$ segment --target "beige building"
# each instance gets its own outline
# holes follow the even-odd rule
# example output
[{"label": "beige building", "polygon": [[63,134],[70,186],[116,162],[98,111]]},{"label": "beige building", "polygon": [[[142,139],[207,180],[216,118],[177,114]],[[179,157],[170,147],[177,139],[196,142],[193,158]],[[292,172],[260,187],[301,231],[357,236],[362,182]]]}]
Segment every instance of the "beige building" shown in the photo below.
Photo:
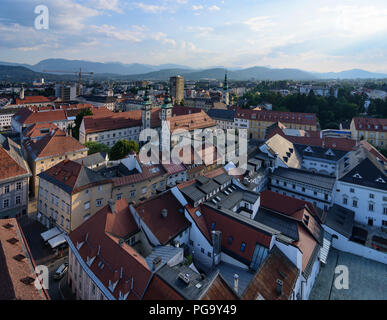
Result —
[{"label": "beige building", "polygon": [[180,76],[170,77],[170,90],[172,99],[175,104],[180,104],[184,99],[184,77]]},{"label": "beige building", "polygon": [[264,140],[266,135],[267,128],[280,121],[286,127],[290,129],[300,129],[308,131],[317,131],[317,120],[315,114],[301,113],[283,112],[264,110],[237,109],[235,112],[235,127],[238,129],[247,129],[249,139]]},{"label": "beige building", "polygon": [[65,160],[49,169],[39,174],[40,179],[38,201],[38,210],[37,219],[48,228],[57,227],[67,233],[75,229],[92,216],[103,207],[107,205],[111,195],[112,185],[111,180],[106,179],[97,173],[76,162],[68,160]]},{"label": "beige building", "polygon": [[27,139],[22,145],[23,146],[24,156],[28,163],[31,170],[32,176],[30,183],[30,189],[33,196],[37,196],[38,192],[39,182],[38,174],[48,169],[66,159],[71,160],[75,160],[81,158],[86,157],[88,152],[88,148],[84,146],[75,139],[58,128],[49,129],[49,132],[38,140]]},{"label": "beige building", "polygon": [[350,129],[352,137],[352,139],[359,141],[364,139],[374,146],[379,147],[383,149],[387,149],[387,119],[365,118],[353,118],[350,125]]}]

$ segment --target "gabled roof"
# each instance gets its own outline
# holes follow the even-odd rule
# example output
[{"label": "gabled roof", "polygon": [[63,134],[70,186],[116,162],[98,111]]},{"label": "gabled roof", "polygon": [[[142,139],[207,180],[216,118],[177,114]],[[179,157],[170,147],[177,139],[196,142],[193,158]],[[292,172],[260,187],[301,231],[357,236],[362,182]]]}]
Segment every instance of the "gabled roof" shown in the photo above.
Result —
[{"label": "gabled roof", "polygon": [[[33,283],[29,284],[25,284],[21,281],[27,277],[30,277],[34,281],[36,277],[33,271],[36,265],[32,257],[23,233],[16,219],[4,219],[0,221],[0,300],[45,300],[50,299],[47,293],[40,290],[37,290]],[[22,255],[20,262],[15,259],[16,255]]]},{"label": "gabled roof", "polygon": [[172,117],[167,120],[169,127],[170,131],[173,132],[176,130],[182,129],[190,131],[197,129],[202,129],[216,127],[216,122],[212,119],[203,111],[191,114]]},{"label": "gabled roof", "polygon": [[[200,210],[206,221],[209,232],[213,230],[222,232],[222,251],[233,256],[247,264],[251,262],[256,244],[269,248],[271,242],[272,236],[252,225],[243,222],[223,213],[220,211],[205,205],[201,205]],[[246,243],[245,251],[241,251],[241,246],[243,242]],[[233,238],[231,244],[229,244],[229,237]]]},{"label": "gabled roof", "polygon": [[77,140],[72,137],[67,135],[64,131],[58,129],[51,132],[36,142],[32,141],[28,141],[24,142],[26,149],[31,153],[32,153],[35,159],[38,158],[49,157],[62,155],[73,152],[85,151],[88,149]]},{"label": "gabled roof", "polygon": [[269,150],[269,151],[273,156],[277,154],[279,159],[285,163],[287,167],[299,168],[302,162],[302,157],[297,150],[292,142],[278,134],[276,134],[268,140],[265,143]]},{"label": "gabled roof", "polygon": [[[151,279],[152,274],[144,258],[131,247],[125,243],[120,244],[119,238],[110,235],[106,228],[108,216],[115,213],[105,207],[98,212],[76,229],[70,233],[69,238],[74,246],[79,247],[78,251],[84,262],[88,264],[91,271],[111,294],[118,300],[121,294],[125,300],[141,300]],[[123,199],[116,203],[116,208],[127,206],[127,202]]]},{"label": "gabled roof", "polygon": [[20,176],[28,175],[29,171],[19,163],[13,158],[10,155],[4,148],[0,146],[0,164],[1,162],[0,171],[0,180],[8,179],[10,178],[14,178]]},{"label": "gabled roof", "polygon": [[[368,157],[367,157],[345,175],[338,180],[345,182],[364,186],[383,190],[387,190],[387,176],[383,169],[377,165]],[[360,176],[362,178],[357,178]]]},{"label": "gabled roof", "polygon": [[86,167],[79,163],[69,160],[65,160],[43,172],[38,175],[39,177],[48,181],[56,185],[63,190],[68,193],[73,194],[94,185],[98,185],[111,182],[92,170]]},{"label": "gabled roof", "polygon": [[373,118],[353,118],[353,120],[356,130],[363,131],[372,131],[387,132],[387,119]]},{"label": "gabled roof", "polygon": [[[243,300],[256,300],[259,295],[266,300],[290,300],[298,278],[299,270],[276,246],[274,246],[246,290],[243,296]],[[282,289],[282,294],[279,295],[276,290],[277,285],[276,283],[277,279],[281,280],[283,284]]]},{"label": "gabled roof", "polygon": [[53,123],[36,123],[31,126],[24,129],[23,133],[22,133],[25,138],[35,139],[46,135],[54,130],[58,130],[59,128]]},{"label": "gabled roof", "polygon": [[263,121],[281,122],[315,126],[317,122],[316,116],[315,114],[307,113],[285,112],[266,110],[258,110],[240,109],[236,109],[235,118]]},{"label": "gabled roof", "polygon": [[207,113],[210,117],[216,120],[230,121],[234,122],[235,112],[235,110],[231,110],[215,109],[210,109]]},{"label": "gabled roof", "polygon": [[22,99],[16,98],[16,103],[17,105],[24,104],[44,103],[48,103],[52,101],[48,98],[43,96],[25,96],[24,99]]},{"label": "gabled roof", "polygon": [[[190,223],[186,218],[184,214],[184,208],[176,198],[170,191],[169,191],[150,199],[147,200],[134,207],[140,217],[162,245],[166,245],[174,238],[186,229],[190,227]],[[167,216],[163,218],[162,211],[166,209]]]},{"label": "gabled roof", "polygon": [[14,115],[15,120],[17,120],[20,124],[25,125],[29,125],[37,123],[46,123],[58,121],[63,121],[67,120],[67,116],[66,115],[65,110],[54,110],[42,112],[35,112],[28,108],[24,108]]}]

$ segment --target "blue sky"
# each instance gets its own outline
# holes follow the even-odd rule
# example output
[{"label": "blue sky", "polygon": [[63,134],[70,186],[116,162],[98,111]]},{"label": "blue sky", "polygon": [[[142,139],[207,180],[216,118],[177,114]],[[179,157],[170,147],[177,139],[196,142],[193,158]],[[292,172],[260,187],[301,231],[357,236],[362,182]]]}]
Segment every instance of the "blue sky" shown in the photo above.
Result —
[{"label": "blue sky", "polygon": [[[173,63],[199,67],[220,66],[237,67],[264,66],[298,68],[311,71],[339,71],[354,68],[362,68],[372,71],[387,72],[387,0],[360,0],[291,0],[143,0],[1,0],[0,21],[0,61],[4,61],[34,64],[48,58],[80,59],[103,62],[116,61],[124,63],[137,63],[154,64]],[[37,5],[46,5],[50,12],[49,30],[35,30],[34,25],[35,15],[34,10]]]}]

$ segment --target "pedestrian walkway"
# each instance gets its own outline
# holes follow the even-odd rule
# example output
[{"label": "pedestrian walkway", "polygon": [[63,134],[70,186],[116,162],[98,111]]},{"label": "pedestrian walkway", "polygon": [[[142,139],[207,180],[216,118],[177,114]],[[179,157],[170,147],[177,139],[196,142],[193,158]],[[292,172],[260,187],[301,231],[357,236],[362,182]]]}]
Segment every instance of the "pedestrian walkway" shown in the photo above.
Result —
[{"label": "pedestrian walkway", "polygon": [[67,283],[67,273],[65,277],[64,277],[60,280],[59,289],[61,295],[63,300],[76,300],[76,298],[74,294],[71,291]]}]

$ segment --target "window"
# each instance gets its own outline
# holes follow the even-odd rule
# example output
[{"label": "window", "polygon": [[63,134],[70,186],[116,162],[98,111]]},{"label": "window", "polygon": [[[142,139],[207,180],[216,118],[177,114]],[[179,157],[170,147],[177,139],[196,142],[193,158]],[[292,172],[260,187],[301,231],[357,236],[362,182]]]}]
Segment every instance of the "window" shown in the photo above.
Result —
[{"label": "window", "polygon": [[3,208],[8,208],[9,206],[9,199],[5,199],[3,202]]},{"label": "window", "polygon": [[327,199],[328,201],[328,194],[326,194],[324,196],[326,201]]},{"label": "window", "polygon": [[136,191],[134,190],[130,192],[132,193],[131,194],[130,193],[131,197],[135,197]]},{"label": "window", "polygon": [[353,207],[357,208],[358,204],[358,201],[357,200],[353,200]]},{"label": "window", "polygon": [[374,211],[374,204],[373,203],[369,203],[369,211],[372,212]]},{"label": "window", "polygon": [[70,229],[70,223],[69,219],[66,219],[66,229]]},{"label": "window", "polygon": [[84,209],[87,210],[90,208],[90,202],[89,201],[84,204]]},{"label": "window", "polygon": [[97,199],[96,202],[96,206],[98,207],[102,206],[103,199]]},{"label": "window", "polygon": [[216,222],[213,222],[211,225],[211,230],[214,230],[215,228]]},{"label": "window", "polygon": [[16,186],[16,190],[21,190],[22,188],[22,183],[21,182],[17,182]]},{"label": "window", "polygon": [[60,218],[60,223],[62,227],[64,224],[64,218],[62,215]]},{"label": "window", "polygon": [[387,221],[383,220],[382,219],[382,224],[385,228],[387,225]]},{"label": "window", "polygon": [[348,198],[347,197],[343,197],[343,204],[346,205],[348,204]]},{"label": "window", "polygon": [[147,188],[145,187],[143,187],[142,190],[142,194],[145,194],[147,192]]},{"label": "window", "polygon": [[374,199],[374,194],[369,194],[369,198],[372,199]]},{"label": "window", "polygon": [[86,214],[85,216],[84,214],[84,221],[88,220],[90,218],[90,214]]},{"label": "window", "polygon": [[228,245],[231,245],[233,241],[233,237],[231,235],[228,239]]},{"label": "window", "polygon": [[102,186],[98,186],[98,191],[102,191]]},{"label": "window", "polygon": [[204,248],[201,248],[201,251],[204,255],[205,251]]},{"label": "window", "polygon": [[305,187],[302,187],[302,192],[305,192],[306,191]]},{"label": "window", "polygon": [[7,184],[4,188],[4,193],[9,193],[10,191],[10,186],[8,185]]},{"label": "window", "polygon": [[212,256],[211,252],[209,252],[207,253],[208,257],[211,257]]},{"label": "window", "polygon": [[16,205],[22,204],[21,203],[21,197],[19,194],[17,197],[16,195],[15,201]]},{"label": "window", "polygon": [[353,193],[356,191],[352,188],[350,188],[350,192]]},{"label": "window", "polygon": [[384,215],[387,215],[387,207],[384,207],[383,212]]},{"label": "window", "polygon": [[242,251],[240,252],[245,252],[246,244],[247,243],[242,242],[240,250]]},{"label": "window", "polygon": [[96,287],[95,289],[95,284],[92,284],[92,294],[95,295],[95,291]]},{"label": "window", "polygon": [[118,194],[116,197],[117,200],[121,200],[122,198],[122,194]]}]

